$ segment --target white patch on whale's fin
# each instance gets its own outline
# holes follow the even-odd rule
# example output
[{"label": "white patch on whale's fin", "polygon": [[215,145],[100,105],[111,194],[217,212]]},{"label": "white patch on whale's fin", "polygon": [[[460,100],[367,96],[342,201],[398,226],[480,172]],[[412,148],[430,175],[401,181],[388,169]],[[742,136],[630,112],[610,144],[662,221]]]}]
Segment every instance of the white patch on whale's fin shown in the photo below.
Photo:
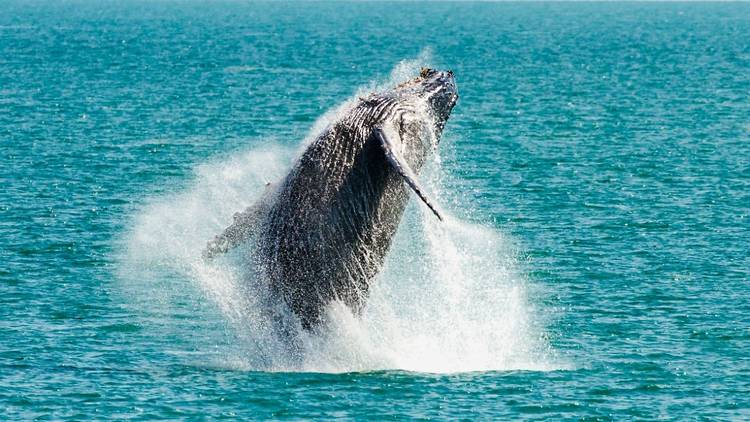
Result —
[{"label": "white patch on whale's fin", "polygon": [[270,182],[266,187],[266,191],[259,201],[242,212],[235,213],[233,217],[233,223],[229,226],[220,234],[214,237],[207,245],[202,253],[203,259],[211,259],[221,253],[225,253],[249,239],[252,236],[256,234],[263,218],[269,210],[270,205],[269,196],[272,190]]},{"label": "white patch on whale's fin", "polygon": [[423,190],[417,180],[415,173],[413,172],[404,158],[399,152],[394,142],[393,137],[399,137],[395,132],[389,135],[380,127],[375,127],[373,130],[374,135],[381,145],[385,153],[387,160],[393,169],[397,171],[404,179],[407,184],[430,209],[436,215],[438,219],[442,221],[443,217],[430,200],[424,193]]}]

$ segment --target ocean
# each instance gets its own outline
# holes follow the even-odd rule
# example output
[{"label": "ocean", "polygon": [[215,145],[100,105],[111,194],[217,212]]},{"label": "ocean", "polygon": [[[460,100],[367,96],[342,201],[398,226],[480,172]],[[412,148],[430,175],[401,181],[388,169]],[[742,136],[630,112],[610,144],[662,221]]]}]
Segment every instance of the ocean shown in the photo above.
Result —
[{"label": "ocean", "polygon": [[[747,420],[750,410],[750,3],[324,2],[0,0],[0,406],[3,420],[405,419],[492,420]],[[327,324],[314,334],[305,334],[305,359],[293,359],[264,321],[250,270],[238,258],[204,262],[200,250],[240,211],[258,199],[266,183],[282,178],[309,140],[360,96],[417,75],[422,66],[454,70],[460,96],[438,150],[419,177],[448,218],[442,224],[413,198],[364,312],[358,317],[336,303],[328,311]]]}]

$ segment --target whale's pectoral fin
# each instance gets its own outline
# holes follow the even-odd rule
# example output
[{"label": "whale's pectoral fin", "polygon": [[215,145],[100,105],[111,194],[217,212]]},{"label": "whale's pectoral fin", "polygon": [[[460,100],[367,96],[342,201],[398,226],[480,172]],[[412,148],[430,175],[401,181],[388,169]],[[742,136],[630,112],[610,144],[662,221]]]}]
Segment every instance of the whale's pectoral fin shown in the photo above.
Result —
[{"label": "whale's pectoral fin", "polygon": [[268,211],[269,207],[268,194],[269,189],[267,186],[267,194],[262,197],[259,201],[242,212],[235,213],[233,223],[229,226],[220,234],[214,237],[207,245],[202,253],[203,259],[212,259],[217,255],[228,251],[244,242],[257,233],[263,218]]},{"label": "whale's pectoral fin", "polygon": [[399,137],[395,133],[389,136],[381,127],[374,127],[373,132],[375,137],[379,142],[383,149],[388,162],[394,170],[399,173],[407,184],[437,217],[440,221],[444,220],[442,216],[426,195],[418,182],[415,174],[408,165],[408,164],[397,148],[395,142],[400,142],[393,137]]}]

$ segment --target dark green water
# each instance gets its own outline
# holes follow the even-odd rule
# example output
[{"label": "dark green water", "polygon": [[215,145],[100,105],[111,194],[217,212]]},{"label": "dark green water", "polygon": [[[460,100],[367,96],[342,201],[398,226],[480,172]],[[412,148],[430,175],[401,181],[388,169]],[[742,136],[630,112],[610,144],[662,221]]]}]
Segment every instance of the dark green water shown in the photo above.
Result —
[{"label": "dark green water", "polygon": [[[562,3],[438,3],[52,2],[0,2],[0,405],[5,419],[371,418],[562,419],[748,419],[750,412],[750,4]],[[326,122],[325,113],[370,88],[394,82],[427,64],[455,71],[461,98],[446,129],[439,156],[423,176],[430,191],[453,218],[441,226],[412,203],[363,319],[334,308],[328,330],[310,338],[305,362],[290,362],[273,338],[259,328],[252,292],[242,291],[248,275],[232,264],[206,265],[198,257],[203,244],[258,195],[264,183],[282,176],[314,125]]]}]

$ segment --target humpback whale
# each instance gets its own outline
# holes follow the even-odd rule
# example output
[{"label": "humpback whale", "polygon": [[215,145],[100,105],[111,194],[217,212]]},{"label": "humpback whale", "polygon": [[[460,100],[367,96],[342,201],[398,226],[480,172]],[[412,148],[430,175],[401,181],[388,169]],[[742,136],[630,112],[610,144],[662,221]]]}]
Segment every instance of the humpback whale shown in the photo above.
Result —
[{"label": "humpback whale", "polygon": [[305,150],[284,179],[269,186],[258,203],[235,215],[233,223],[208,243],[203,256],[209,258],[253,239],[263,277],[273,295],[281,299],[296,316],[304,329],[312,330],[323,321],[325,307],[332,301],[341,301],[358,314],[364,307],[372,279],[381,268],[412,191],[440,221],[443,215],[425,193],[417,178],[421,168],[438,143],[447,120],[458,98],[453,72],[423,68],[418,77],[406,81],[390,89],[362,97],[342,116],[326,128]]}]

